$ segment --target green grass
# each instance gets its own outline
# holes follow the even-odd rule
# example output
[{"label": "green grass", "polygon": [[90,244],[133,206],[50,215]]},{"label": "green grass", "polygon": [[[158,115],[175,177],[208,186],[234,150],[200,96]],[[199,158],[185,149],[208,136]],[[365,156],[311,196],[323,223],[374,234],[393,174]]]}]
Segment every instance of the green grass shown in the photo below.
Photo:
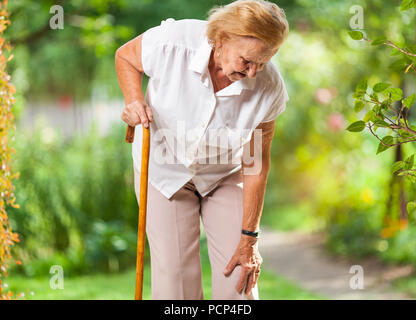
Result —
[{"label": "green grass", "polygon": [[[81,276],[72,278],[66,278],[64,281],[64,289],[51,289],[49,283],[50,277],[38,278],[29,278],[21,276],[10,276],[6,282],[13,292],[21,292],[25,293],[25,299],[48,300],[54,300],[58,299],[63,300],[128,300],[134,298],[135,269],[132,269],[125,272],[117,274],[101,274]],[[321,297],[300,288],[289,281],[263,269],[259,282],[259,294],[261,299],[275,300],[284,299],[294,300],[313,299],[325,299]],[[149,265],[145,269],[145,274],[143,296],[145,300],[151,299],[150,286],[150,274]],[[211,299],[210,280],[209,275],[204,275],[203,283],[205,299]]]},{"label": "green grass", "polygon": [[[50,280],[53,275],[48,275],[41,278],[30,278],[19,275],[10,275],[5,281],[12,292],[23,292],[25,295],[25,299],[50,300],[56,299],[65,300],[69,299],[76,300],[128,300],[134,298],[135,280],[135,269],[131,268],[130,270],[115,274],[101,274],[87,275],[75,277],[64,277],[64,289],[51,289],[50,284]],[[287,299],[293,300],[298,299],[326,299],[299,287],[290,281],[269,271],[263,269],[262,273],[259,280],[259,293],[260,299],[274,300]],[[203,273],[203,277],[204,299],[211,299],[211,272],[207,255],[206,241],[201,240],[201,257]],[[145,264],[144,279],[143,299],[147,300],[151,298],[150,266]]]},{"label": "green grass", "polygon": [[416,299],[416,273],[406,277],[404,277],[393,281],[393,288],[401,292],[403,292],[409,295],[410,297],[411,298]]},{"label": "green grass", "polygon": [[[104,274],[88,275],[70,278],[64,278],[64,289],[57,289],[55,290],[50,288],[50,277],[36,278],[29,278],[21,276],[9,276],[7,282],[12,292],[23,292],[28,300],[32,299],[43,300],[93,300],[97,299],[102,300],[111,300],[130,299],[134,298],[135,270],[131,269],[129,271],[117,274]],[[149,270],[145,270],[144,289],[144,299],[150,299],[150,293],[147,289],[150,285],[150,281]]]}]

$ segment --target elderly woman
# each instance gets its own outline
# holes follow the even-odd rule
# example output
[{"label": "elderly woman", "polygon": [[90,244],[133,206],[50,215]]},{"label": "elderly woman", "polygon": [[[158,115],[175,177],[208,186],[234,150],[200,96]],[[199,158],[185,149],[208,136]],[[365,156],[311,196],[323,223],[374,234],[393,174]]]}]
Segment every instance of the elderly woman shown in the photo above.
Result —
[{"label": "elderly woman", "polygon": [[[201,219],[207,238],[208,251],[212,272],[212,299],[258,299],[257,282],[262,261],[257,245],[260,220],[270,164],[270,150],[277,116],[284,111],[289,98],[281,75],[270,61],[287,37],[288,24],[283,10],[273,3],[260,0],[242,0],[211,10],[207,21],[189,19],[181,20],[168,19],[128,42],[117,50],[115,60],[118,79],[126,104],[121,116],[122,120],[135,128],[135,139],[132,149],[136,196],[139,200],[140,160],[142,133],[138,124],[151,129],[151,143],[149,165],[149,183],[146,232],[150,247],[152,299],[203,299],[200,253],[200,225]],[[142,78],[144,73],[149,76],[146,97],[142,92]]]}]

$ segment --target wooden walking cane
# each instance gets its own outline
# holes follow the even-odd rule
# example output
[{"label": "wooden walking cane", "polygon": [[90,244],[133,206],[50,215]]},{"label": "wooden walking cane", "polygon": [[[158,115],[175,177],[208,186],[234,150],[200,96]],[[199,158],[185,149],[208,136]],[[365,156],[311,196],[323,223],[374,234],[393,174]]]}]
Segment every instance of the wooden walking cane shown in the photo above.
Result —
[{"label": "wooden walking cane", "polygon": [[[143,286],[143,276],[144,260],[145,242],[146,220],[147,204],[148,170],[150,143],[150,127],[146,129],[143,125],[143,140],[141,162],[140,192],[139,207],[138,230],[137,250],[136,271],[135,300],[142,300]],[[132,143],[134,139],[134,127],[128,126],[126,133],[126,142]]]}]

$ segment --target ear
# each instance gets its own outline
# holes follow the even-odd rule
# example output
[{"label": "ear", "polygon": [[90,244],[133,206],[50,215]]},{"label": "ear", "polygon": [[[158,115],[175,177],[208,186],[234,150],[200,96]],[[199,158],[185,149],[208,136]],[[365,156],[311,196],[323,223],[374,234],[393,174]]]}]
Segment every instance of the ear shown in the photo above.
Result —
[{"label": "ear", "polygon": [[215,44],[216,48],[220,48],[223,47],[224,43],[230,38],[228,34],[221,30],[217,36],[216,42]]},{"label": "ear", "polygon": [[223,46],[223,42],[222,38],[218,38],[215,44],[215,47],[219,49],[220,48]]}]

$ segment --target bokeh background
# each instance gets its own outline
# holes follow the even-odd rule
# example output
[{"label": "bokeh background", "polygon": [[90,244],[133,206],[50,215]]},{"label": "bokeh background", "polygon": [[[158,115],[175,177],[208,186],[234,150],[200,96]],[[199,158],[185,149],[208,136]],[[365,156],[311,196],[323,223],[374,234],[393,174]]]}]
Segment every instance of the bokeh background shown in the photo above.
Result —
[{"label": "bokeh background", "polygon": [[[4,36],[13,46],[13,58],[7,67],[16,88],[14,110],[16,119],[14,169],[20,176],[14,183],[18,208],[11,207],[7,210],[13,231],[19,234],[20,242],[13,247],[13,255],[20,263],[10,263],[9,275],[2,285],[28,299],[134,299],[134,289],[138,206],[134,191],[131,146],[123,142],[126,126],[120,119],[123,102],[114,67],[114,53],[119,46],[168,18],[187,18],[206,19],[209,8],[231,1],[157,0],[92,0],[44,1],[14,0],[8,3],[11,23]],[[285,112],[277,119],[271,166],[261,226],[267,231],[260,241],[265,241],[264,271],[259,282],[260,297],[264,299],[332,299],[340,296],[324,288],[338,285],[330,279],[331,267],[343,260],[346,266],[372,264],[363,270],[383,276],[383,270],[393,270],[393,276],[380,278],[390,291],[412,297],[416,296],[416,277],[412,271],[416,260],[416,237],[415,216],[402,204],[415,198],[414,186],[406,180],[394,178],[390,168],[393,162],[414,152],[413,144],[405,144],[376,155],[378,140],[368,132],[353,133],[346,130],[347,125],[363,117],[354,111],[354,90],[361,77],[368,77],[369,83],[388,82],[408,93],[415,92],[415,75],[391,65],[397,60],[388,47],[372,46],[364,41],[355,41],[347,34],[351,29],[352,7],[357,5],[363,8],[363,27],[368,37],[384,36],[397,43],[416,43],[415,9],[400,11],[401,1],[281,0],[275,2],[285,10],[290,26],[290,36],[273,60],[285,80],[290,98]],[[201,239],[205,297],[210,299],[210,272],[204,235]],[[52,265],[62,266],[65,276],[65,289],[55,291],[50,285]],[[64,10],[64,28],[54,30],[49,27],[52,5],[61,5]],[[317,278],[313,263],[307,267],[307,254],[319,249],[317,257],[326,273]],[[147,249],[144,296],[150,299],[150,269]],[[344,282],[340,291],[352,294],[357,293]],[[288,272],[294,269],[301,270],[301,276]],[[300,243],[283,242],[297,238]],[[295,254],[302,246],[305,254]],[[372,292],[383,294],[377,286]],[[349,269],[345,269],[345,276],[350,278]]]}]

